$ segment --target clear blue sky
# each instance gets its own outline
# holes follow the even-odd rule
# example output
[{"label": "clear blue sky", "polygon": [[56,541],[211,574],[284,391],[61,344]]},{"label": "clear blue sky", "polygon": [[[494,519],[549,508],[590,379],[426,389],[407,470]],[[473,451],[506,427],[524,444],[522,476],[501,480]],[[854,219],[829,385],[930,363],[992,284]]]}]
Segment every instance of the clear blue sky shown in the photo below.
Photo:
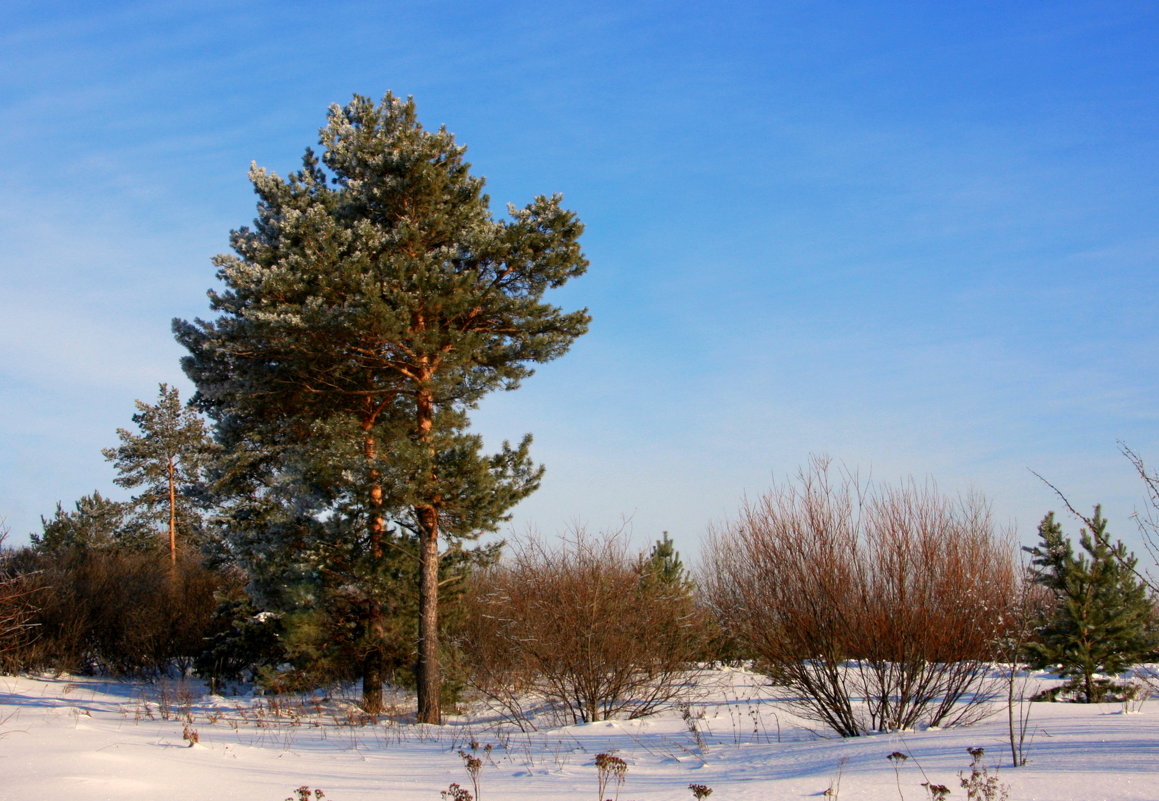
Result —
[{"label": "clear blue sky", "polygon": [[512,527],[552,535],[575,523],[600,531],[626,522],[641,546],[666,530],[693,556],[706,528],[822,452],[883,480],[932,476],[948,494],[980,491],[1025,541],[1056,499],[1027,469],[1046,474],[1083,507],[1103,501],[1116,534],[1129,537],[1142,489],[1115,445],[1120,439],[1159,464],[1156,308],[1159,298],[1159,9],[1152,3],[692,2],[75,2],[8,0],[0,40],[0,176],[0,272],[0,510],[18,543],[54,508],[96,488],[115,495],[112,470],[99,454],[130,421],[134,399],[154,400],[162,380],[186,388],[170,318],[206,315],[213,254],[226,250],[229,231],[252,220],[255,201],[245,175],[251,160],[285,174],[315,140],[328,105],[357,93],[414,95],[425,125],[446,124],[465,145],[497,208],[560,191],[585,222],[590,272],[557,296],[559,304],[591,308],[592,332],[514,393],[488,399],[475,418],[493,441],[531,431],[548,473],[542,490],[518,509]]}]

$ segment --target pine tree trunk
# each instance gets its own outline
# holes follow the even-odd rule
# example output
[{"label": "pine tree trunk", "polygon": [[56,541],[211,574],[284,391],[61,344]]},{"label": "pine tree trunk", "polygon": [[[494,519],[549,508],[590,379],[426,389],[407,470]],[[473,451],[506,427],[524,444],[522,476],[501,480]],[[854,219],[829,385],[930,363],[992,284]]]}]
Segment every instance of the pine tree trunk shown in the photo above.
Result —
[{"label": "pine tree trunk", "polygon": [[418,722],[437,724],[442,722],[440,705],[441,685],[441,668],[439,656],[438,625],[439,558],[438,551],[438,517],[436,509],[424,507],[417,510],[421,529],[420,564],[419,635],[416,680],[418,696]]},{"label": "pine tree trunk", "polygon": [[[439,656],[438,626],[439,552],[439,514],[436,499],[429,499],[433,501],[416,507],[415,512],[419,525],[420,547],[419,629],[416,677],[419,722],[437,724],[442,723],[440,706],[441,686],[441,668]],[[433,395],[428,382],[432,373],[424,371],[420,378],[420,386],[416,396],[416,426],[419,441],[429,446],[434,417]]]},{"label": "pine tree trunk", "polygon": [[176,552],[176,532],[177,528],[176,470],[175,459],[171,456],[167,464],[168,476],[168,492],[169,510],[168,533],[171,570],[175,572],[177,559]]},{"label": "pine tree trunk", "polygon": [[362,673],[362,706],[365,712],[371,715],[381,714],[384,708],[383,699],[383,686],[386,680],[386,665],[381,644],[385,638],[384,618],[381,604],[375,599],[370,599],[367,611],[367,632],[368,646],[363,658]]},{"label": "pine tree trunk", "polygon": [[[381,601],[372,595],[368,600],[366,616],[365,647],[362,668],[363,691],[362,706],[368,714],[377,715],[383,712],[383,685],[386,679],[386,665],[384,653],[385,623]],[[378,565],[384,556],[386,523],[383,511],[384,500],[379,471],[375,466],[378,448],[372,430],[378,411],[371,407],[368,400],[368,412],[362,421],[364,457],[369,468],[370,486],[369,494],[370,518],[370,552],[374,564]]]}]

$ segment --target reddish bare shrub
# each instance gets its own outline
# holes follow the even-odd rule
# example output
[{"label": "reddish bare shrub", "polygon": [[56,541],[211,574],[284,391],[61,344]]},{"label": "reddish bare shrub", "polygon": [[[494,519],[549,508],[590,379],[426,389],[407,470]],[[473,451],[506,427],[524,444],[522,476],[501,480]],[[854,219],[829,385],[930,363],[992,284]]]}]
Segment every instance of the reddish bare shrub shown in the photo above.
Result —
[{"label": "reddish bare shrub", "polygon": [[468,683],[498,703],[521,725],[529,725],[525,702],[545,700],[570,722],[590,722],[618,716],[638,718],[682,697],[686,689],[690,663],[700,647],[700,618],[688,585],[660,581],[640,567],[645,561],[628,553],[616,537],[593,539],[580,532],[552,548],[535,538],[520,543],[506,560],[476,576],[466,598],[470,616],[464,627],[462,648],[470,661]]},{"label": "reddish bare shrub", "polygon": [[4,549],[7,530],[0,520],[0,671],[7,671],[13,654],[27,645],[34,635],[32,620],[35,609],[34,604],[35,588],[29,577],[21,574],[14,566],[13,552]]},{"label": "reddish bare shrub", "polygon": [[778,486],[754,503],[747,504],[736,522],[712,534],[706,555],[705,586],[707,595],[718,619],[756,654],[773,680],[801,694],[798,705],[805,714],[844,736],[927,725],[947,725],[975,720],[994,690],[987,681],[988,665],[1012,610],[1017,574],[1013,545],[996,536],[987,505],[977,498],[954,502],[938,494],[934,487],[912,483],[879,490],[844,473],[835,483],[827,460],[819,459],[791,485]]},{"label": "reddish bare shrub", "polygon": [[184,670],[206,646],[206,638],[214,633],[212,615],[216,605],[215,594],[237,584],[238,578],[205,569],[192,554],[180,554],[175,569],[161,551],[143,552],[81,550],[60,555],[17,552],[20,564],[14,568],[15,579],[36,605],[26,617],[35,634],[6,652],[0,666],[8,670],[51,669],[73,671],[93,671],[119,675],[161,673],[173,665]]}]

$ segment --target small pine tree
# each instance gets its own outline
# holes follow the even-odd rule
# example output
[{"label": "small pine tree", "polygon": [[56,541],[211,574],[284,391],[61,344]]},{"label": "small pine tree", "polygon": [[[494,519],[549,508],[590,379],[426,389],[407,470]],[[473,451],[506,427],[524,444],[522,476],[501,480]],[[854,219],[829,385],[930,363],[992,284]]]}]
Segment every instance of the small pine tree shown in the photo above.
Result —
[{"label": "small pine tree", "polygon": [[72,553],[109,550],[145,551],[153,547],[155,541],[151,533],[134,524],[130,519],[129,504],[105,498],[98,490],[75,501],[74,511],[67,511],[59,501],[51,518],[41,517],[42,531],[29,536],[34,548],[41,553],[59,557]]},{"label": "small pine tree", "polygon": [[1090,529],[1080,530],[1081,553],[1076,555],[1070,541],[1050,512],[1039,525],[1040,545],[1025,549],[1032,557],[1032,574],[1035,581],[1052,591],[1056,603],[1039,630],[1038,640],[1028,646],[1032,663],[1039,667],[1055,665],[1081,689],[1087,702],[1097,702],[1103,694],[1094,679],[1096,673],[1118,673],[1151,655],[1157,644],[1153,602],[1134,569],[1137,560],[1121,542],[1110,543],[1100,506],[1095,506],[1093,517],[1086,521]]},{"label": "small pine tree", "polygon": [[682,595],[690,594],[692,587],[692,583],[672,540],[668,537],[668,531],[663,531],[661,539],[657,540],[647,555],[640,560],[638,569],[642,579],[646,584],[664,587],[676,591]]},{"label": "small pine tree", "polygon": [[123,428],[117,430],[121,445],[101,451],[106,459],[113,462],[119,474],[114,483],[128,489],[143,488],[130,505],[134,517],[143,528],[162,528],[166,531],[171,564],[176,565],[179,529],[187,540],[201,530],[201,515],[194,500],[200,490],[203,473],[215,449],[204,420],[192,409],[182,404],[177,388],[161,383],[157,405],[136,401],[137,412],[132,418],[140,433],[135,433]]}]

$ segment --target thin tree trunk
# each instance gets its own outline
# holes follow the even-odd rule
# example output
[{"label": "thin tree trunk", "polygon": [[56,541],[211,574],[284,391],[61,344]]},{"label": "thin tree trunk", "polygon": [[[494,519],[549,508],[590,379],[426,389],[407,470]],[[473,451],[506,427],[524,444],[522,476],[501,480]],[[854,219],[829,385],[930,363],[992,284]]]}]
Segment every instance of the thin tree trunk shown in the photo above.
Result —
[{"label": "thin tree trunk", "polygon": [[[1010,665],[1010,673],[1007,688],[1007,709],[1009,740],[1012,756],[1012,767],[1019,767],[1019,747],[1022,741],[1020,737],[1016,736],[1014,702],[1017,667],[1017,663],[1013,661]],[[1018,716],[1021,723],[1021,709]]]},{"label": "thin tree trunk", "polygon": [[170,456],[167,467],[168,477],[168,492],[169,510],[168,533],[171,570],[175,572],[177,559],[176,535],[177,531],[176,466],[174,457]]}]

